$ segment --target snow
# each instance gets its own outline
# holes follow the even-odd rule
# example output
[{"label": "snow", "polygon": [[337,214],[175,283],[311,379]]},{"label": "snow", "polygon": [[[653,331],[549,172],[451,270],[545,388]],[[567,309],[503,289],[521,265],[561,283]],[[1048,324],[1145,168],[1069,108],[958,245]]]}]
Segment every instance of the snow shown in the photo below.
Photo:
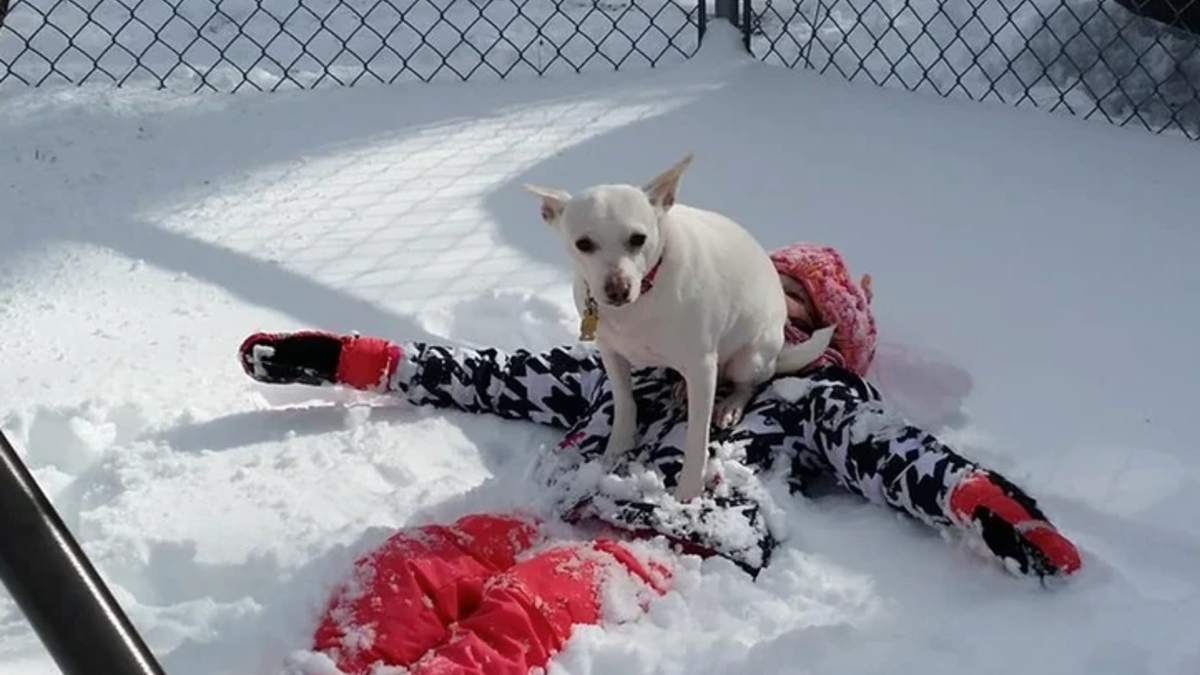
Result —
[{"label": "snow", "polygon": [[[714,25],[698,58],[652,71],[475,83],[193,96],[138,87],[11,89],[0,100],[0,322],[0,422],[171,675],[318,672],[328,664],[303,652],[324,600],[358,556],[398,527],[531,502],[529,464],[557,434],[511,422],[418,409],[351,392],[254,385],[238,368],[235,348],[252,331],[310,327],[477,345],[544,347],[572,340],[576,324],[561,245],[543,229],[523,182],[576,187],[603,180],[641,181],[694,150],[681,198],[738,216],[769,247],[804,238],[837,245],[857,273],[870,272],[884,338],[951,373],[939,399],[963,404],[933,428],[941,437],[1027,486],[1086,555],[1082,578],[1053,592],[1016,580],[987,561],[877,507],[835,494],[805,503],[782,498],[792,538],[755,583],[730,562],[678,557],[675,586],[637,621],[581,629],[547,671],[552,675],[604,673],[1019,672],[1182,675],[1200,670],[1194,627],[1200,618],[1199,466],[1193,411],[1200,389],[1192,338],[1200,326],[1196,300],[1200,154],[1186,141],[1061,115],[924,96],[759,64],[736,52],[736,37]],[[58,672],[6,594],[0,597],[0,675],[45,675]]]}]

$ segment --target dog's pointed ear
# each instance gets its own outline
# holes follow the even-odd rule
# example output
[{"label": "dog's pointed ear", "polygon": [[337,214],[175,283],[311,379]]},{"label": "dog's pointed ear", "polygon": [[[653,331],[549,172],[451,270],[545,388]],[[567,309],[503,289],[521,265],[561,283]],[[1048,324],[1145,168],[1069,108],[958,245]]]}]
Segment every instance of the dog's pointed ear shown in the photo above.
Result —
[{"label": "dog's pointed ear", "polygon": [[685,157],[673,166],[655,177],[643,188],[652,204],[664,212],[670,209],[676,202],[678,188],[681,177],[693,160],[693,155],[689,152]]},{"label": "dog's pointed ear", "polygon": [[528,184],[524,184],[525,189],[541,199],[541,217],[545,223],[553,226],[561,215],[572,195],[565,191]]}]

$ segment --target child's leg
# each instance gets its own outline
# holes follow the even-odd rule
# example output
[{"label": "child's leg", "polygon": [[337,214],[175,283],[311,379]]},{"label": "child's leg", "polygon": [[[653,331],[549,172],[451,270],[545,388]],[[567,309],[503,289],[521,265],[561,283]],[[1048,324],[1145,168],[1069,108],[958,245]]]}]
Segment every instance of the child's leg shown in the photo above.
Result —
[{"label": "child's leg", "polygon": [[328,654],[346,674],[357,675],[368,673],[373,663],[409,664],[451,635],[448,626],[478,609],[487,579],[515,565],[515,558],[536,540],[536,523],[522,518],[492,515],[466,516],[448,527],[433,525],[399,531],[356,565],[352,577],[335,594],[314,636],[314,649]]},{"label": "child's leg", "polygon": [[1078,572],[1082,563],[1077,549],[1052,526],[1033,498],[999,474],[964,457],[926,431],[889,412],[874,389],[862,379],[840,368],[825,368],[807,377],[805,395],[794,403],[782,404],[778,412],[779,424],[801,440],[796,472],[802,472],[814,463],[830,472],[842,486],[876,503],[886,505],[936,527],[954,527],[978,531],[993,556],[1014,563],[1018,571],[1044,577]]},{"label": "child's leg", "polygon": [[593,543],[552,547],[520,563],[486,583],[478,610],[459,623],[448,641],[434,649],[409,668],[414,675],[526,675],[534,668],[544,668],[550,659],[562,649],[577,624],[597,624],[602,617],[606,583],[621,584],[613,590],[631,593],[630,600],[647,591],[662,595],[669,583],[669,570],[660,563],[639,560],[627,547],[610,540],[600,540]]}]

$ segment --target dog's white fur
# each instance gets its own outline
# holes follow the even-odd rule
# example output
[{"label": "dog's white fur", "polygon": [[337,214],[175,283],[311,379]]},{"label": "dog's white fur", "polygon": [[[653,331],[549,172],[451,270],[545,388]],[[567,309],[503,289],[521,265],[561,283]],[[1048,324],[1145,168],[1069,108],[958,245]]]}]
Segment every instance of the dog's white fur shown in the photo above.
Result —
[{"label": "dog's white fur", "polygon": [[[636,412],[630,375],[632,367],[667,366],[679,372],[686,381],[688,416],[683,465],[674,494],[679,501],[690,501],[703,491],[711,423],[726,427],[739,421],[755,387],[779,372],[795,372],[819,358],[830,342],[833,327],[822,329],[801,345],[784,345],[784,327],[788,317],[785,296],[779,277],[766,251],[747,230],[723,215],[676,202],[679,180],[692,161],[690,154],[642,187],[624,184],[598,184],[574,196],[562,190],[530,185],[524,187],[541,199],[541,217],[562,236],[576,271],[574,297],[581,315],[592,298],[600,316],[595,338],[612,388],[615,418],[603,461],[609,466],[635,446]],[[641,297],[640,284],[661,256],[661,264],[649,293]],[[733,384],[732,394],[714,401],[719,379]]]}]

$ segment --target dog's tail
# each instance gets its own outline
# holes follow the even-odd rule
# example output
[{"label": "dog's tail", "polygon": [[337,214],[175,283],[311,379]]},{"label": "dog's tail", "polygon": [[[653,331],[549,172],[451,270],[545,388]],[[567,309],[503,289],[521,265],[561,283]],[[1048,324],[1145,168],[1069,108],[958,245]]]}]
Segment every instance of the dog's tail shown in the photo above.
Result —
[{"label": "dog's tail", "polygon": [[821,358],[829,346],[833,336],[835,326],[828,326],[815,331],[807,341],[801,343],[785,345],[777,360],[776,372],[781,374],[797,372]]}]

